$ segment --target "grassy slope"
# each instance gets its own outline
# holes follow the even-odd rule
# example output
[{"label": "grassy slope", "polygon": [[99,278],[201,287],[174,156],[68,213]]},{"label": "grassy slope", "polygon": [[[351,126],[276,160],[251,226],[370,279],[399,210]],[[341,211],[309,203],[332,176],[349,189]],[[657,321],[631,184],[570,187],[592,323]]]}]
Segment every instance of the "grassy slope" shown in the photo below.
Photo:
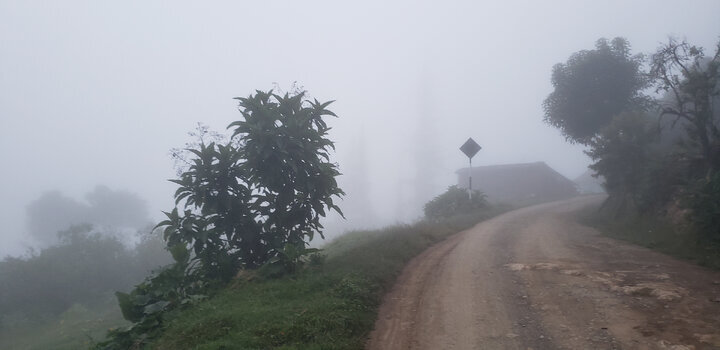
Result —
[{"label": "grassy slope", "polygon": [[392,227],[384,230],[351,232],[330,243],[326,248],[327,259],[324,264],[309,268],[295,276],[269,280],[258,279],[239,282],[191,308],[168,315],[165,329],[160,337],[147,347],[155,349],[361,349],[373,325],[382,295],[386,292],[407,262],[426,248],[452,234],[470,227],[476,223],[499,213],[499,209],[492,212],[455,218],[441,223],[422,223],[414,225]]},{"label": "grassy slope", "polygon": [[49,317],[43,320],[28,320],[16,322],[16,324],[0,327],[0,349],[44,349],[73,350],[87,348],[95,341],[104,339],[107,329],[112,328],[129,326],[128,322],[123,319],[114,296],[110,295],[90,305],[75,304],[60,315]]},{"label": "grassy slope", "polygon": [[581,220],[586,224],[596,228],[606,235],[618,239],[623,240],[655,250],[681,259],[688,260],[700,265],[720,270],[720,246],[710,244],[698,238],[697,234],[687,227],[679,227],[669,222],[666,218],[648,215],[627,217],[617,217],[595,209],[589,209],[582,214]]}]

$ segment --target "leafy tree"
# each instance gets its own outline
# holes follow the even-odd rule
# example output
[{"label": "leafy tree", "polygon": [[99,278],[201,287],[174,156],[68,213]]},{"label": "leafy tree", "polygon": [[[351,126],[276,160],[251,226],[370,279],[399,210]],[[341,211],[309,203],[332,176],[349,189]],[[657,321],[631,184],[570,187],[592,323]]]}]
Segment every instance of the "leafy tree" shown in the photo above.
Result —
[{"label": "leafy tree", "polygon": [[601,129],[609,124],[613,117],[626,110],[643,106],[646,102],[640,91],[647,86],[647,82],[641,70],[642,56],[638,55],[632,56],[630,52],[630,44],[624,38],[615,38],[611,41],[600,39],[596,42],[594,50],[583,50],[571,55],[567,62],[558,64],[553,67],[552,78],[553,92],[544,100],[545,122],[559,129],[569,142],[587,144]]},{"label": "leafy tree", "polygon": [[720,100],[720,88],[717,83],[720,78],[720,42],[713,56],[709,57],[705,56],[703,48],[691,45],[685,41],[670,38],[668,43],[659,48],[656,53],[652,55],[650,75],[654,80],[657,91],[668,93],[671,97],[657,102],[663,116],[669,116],[673,118],[673,126],[680,120],[685,127],[687,136],[694,145],[695,151],[687,156],[700,159],[708,177],[712,172],[720,170],[720,113],[716,108]]},{"label": "leafy tree", "polygon": [[[650,101],[640,94],[646,82],[640,71],[641,56],[630,56],[627,42],[617,38],[610,44],[600,39],[595,50],[577,52],[564,64],[557,65],[553,71],[553,83],[555,90],[545,101],[545,121],[560,129],[568,140],[589,146],[587,153],[595,162],[591,167],[606,179],[606,186],[609,196],[603,207],[613,209],[615,214],[629,215],[654,213],[666,213],[679,205],[687,209],[690,226],[696,228],[704,242],[719,241],[718,201],[720,197],[720,111],[716,108],[720,103],[720,42],[712,55],[706,55],[703,48],[672,38],[652,55],[647,79],[663,97]],[[659,115],[646,115],[650,102],[658,107]]]},{"label": "leafy tree", "polygon": [[[327,137],[329,129],[323,117],[334,113],[326,109],[331,102],[322,103],[305,99],[305,93],[279,95],[272,92],[257,91],[252,95],[238,99],[242,120],[231,123],[227,129],[233,129],[232,139],[220,144],[214,142],[206,143],[201,136],[198,146],[187,150],[192,156],[179,179],[170,181],[180,185],[175,194],[176,206],[181,205],[182,211],[177,208],[166,214],[168,219],[158,224],[175,263],[155,273],[129,293],[116,293],[124,317],[135,323],[130,329],[111,332],[108,341],[98,346],[107,349],[119,349],[139,345],[161,325],[163,312],[201,298],[210,284],[226,282],[240,270],[267,266],[275,272],[277,265],[292,272],[302,261],[302,256],[317,251],[306,247],[316,232],[322,236],[321,219],[329,209],[341,212],[332,199],[344,195],[334,178],[339,175],[336,164],[330,162],[330,152],[335,146]],[[207,135],[206,131],[200,130],[200,136]],[[224,138],[210,137],[216,141]],[[173,152],[184,157],[178,150]]]},{"label": "leafy tree", "polygon": [[590,150],[585,152],[596,162],[589,167],[605,178],[605,187],[607,192],[618,200],[618,210],[624,210],[628,204],[635,208],[643,201],[642,195],[644,188],[648,182],[648,167],[653,158],[651,151],[651,145],[657,141],[658,130],[652,126],[650,117],[642,112],[625,112],[613,118],[610,124],[606,127],[595,137],[589,142]]},{"label": "leafy tree", "polygon": [[716,109],[720,102],[720,87],[718,83],[720,76],[720,41],[712,55],[707,56],[703,48],[692,45],[685,41],[670,38],[667,43],[660,47],[652,57],[650,72],[658,92],[664,92],[667,97],[657,102],[662,115],[672,118],[672,126],[680,125],[684,130],[686,135],[681,141],[681,161],[688,170],[688,178],[682,192],[682,205],[689,210],[688,217],[703,239],[709,241],[720,242],[720,225],[718,204],[720,200],[720,110]]},{"label": "leafy tree", "polygon": [[447,191],[425,204],[424,209],[425,217],[431,220],[439,220],[443,218],[448,218],[457,215],[471,213],[488,206],[486,196],[479,191],[475,190],[473,192],[472,199],[469,198],[468,191],[454,185],[449,187]]},{"label": "leafy tree", "polygon": [[191,158],[196,157],[190,150],[200,149],[202,145],[206,145],[211,143],[220,144],[228,144],[233,142],[230,139],[229,135],[220,133],[209,128],[210,127],[202,123],[198,122],[194,130],[187,133],[191,137],[190,141],[186,142],[183,147],[178,147],[170,149],[170,155],[174,162],[174,167],[179,178],[193,164]]},{"label": "leafy tree", "polygon": [[165,226],[164,235],[171,250],[180,245],[192,250],[194,260],[198,261],[203,274],[210,278],[229,279],[241,268],[257,268],[284,251],[287,243],[303,249],[316,232],[322,235],[321,217],[326,216],[326,209],[340,211],[332,199],[343,195],[334,178],[339,175],[336,164],[330,162],[329,152],[335,147],[327,137],[329,128],[322,117],[335,114],[325,108],[331,103],[304,100],[304,93],[282,96],[268,92],[257,91],[254,95],[238,99],[243,119],[231,124],[233,141],[226,144],[201,143],[199,149],[190,149],[195,156],[189,168],[175,182],[180,186],[176,192],[176,203],[184,202],[184,211],[174,210],[167,214],[168,219],[157,226]]}]

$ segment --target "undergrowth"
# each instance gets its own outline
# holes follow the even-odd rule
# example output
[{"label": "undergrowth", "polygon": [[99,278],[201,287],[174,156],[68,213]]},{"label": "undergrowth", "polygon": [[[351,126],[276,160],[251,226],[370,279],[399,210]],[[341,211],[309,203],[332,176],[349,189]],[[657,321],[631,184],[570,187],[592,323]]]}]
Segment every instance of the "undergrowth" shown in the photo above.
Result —
[{"label": "undergrowth", "polygon": [[585,210],[581,215],[581,220],[586,224],[597,229],[607,236],[626,241],[642,246],[682,259],[691,261],[699,265],[720,270],[720,245],[704,239],[694,228],[675,225],[665,218],[652,215],[630,215],[622,216],[612,215],[596,208]]},{"label": "undergrowth", "polygon": [[177,310],[166,315],[158,338],[144,347],[151,349],[362,349],[375,320],[382,295],[388,290],[407,262],[428,247],[452,234],[466,229],[483,220],[498,214],[503,209],[495,208],[434,223],[424,222],[412,225],[401,225],[379,230],[351,232],[329,243],[324,250],[325,260],[319,259],[302,271],[282,278],[270,279],[256,273],[244,275],[210,298],[183,310]]},{"label": "undergrowth", "polygon": [[11,320],[7,318],[0,325],[0,349],[41,349],[68,350],[85,349],[89,347],[96,341],[103,339],[108,329],[128,326],[129,322],[123,319],[119,311],[116,300],[112,294],[108,294],[91,303],[77,303],[58,315],[47,315],[43,317],[29,318],[23,317]]}]

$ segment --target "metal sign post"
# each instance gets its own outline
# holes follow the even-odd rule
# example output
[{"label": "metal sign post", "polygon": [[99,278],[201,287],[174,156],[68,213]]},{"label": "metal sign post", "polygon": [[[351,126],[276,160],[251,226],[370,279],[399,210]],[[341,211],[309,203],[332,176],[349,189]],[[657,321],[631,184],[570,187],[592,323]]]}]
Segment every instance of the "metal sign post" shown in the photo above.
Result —
[{"label": "metal sign post", "polygon": [[472,157],[469,157],[469,175],[468,173],[469,179],[469,198],[471,202],[472,200]]},{"label": "metal sign post", "polygon": [[472,158],[482,147],[477,144],[471,137],[459,148],[469,159],[469,167],[468,171],[469,181],[469,199],[472,200]]}]

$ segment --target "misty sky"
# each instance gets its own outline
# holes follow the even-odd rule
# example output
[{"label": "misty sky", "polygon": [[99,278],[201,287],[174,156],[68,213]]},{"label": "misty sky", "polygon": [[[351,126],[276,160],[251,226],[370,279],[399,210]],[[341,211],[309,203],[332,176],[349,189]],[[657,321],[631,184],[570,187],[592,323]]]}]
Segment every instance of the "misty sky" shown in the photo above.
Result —
[{"label": "misty sky", "polygon": [[684,37],[693,43],[710,49],[720,37],[720,1],[353,1],[210,1],[204,2],[166,1],[60,1],[0,0],[0,194],[2,201],[0,213],[0,255],[21,253],[26,247],[25,207],[46,191],[57,190],[79,200],[98,185],[134,193],[146,199],[153,218],[172,208],[174,185],[164,180],[176,176],[168,150],[189,141],[187,134],[199,121],[219,131],[239,117],[233,97],[249,95],[254,89],[289,88],[295,80],[318,100],[337,100],[331,107],[341,118],[331,122],[341,171],[345,174],[340,181],[349,194],[345,204],[349,222],[330,219],[331,236],[348,228],[408,221],[420,216],[421,204],[455,182],[454,172],[468,161],[457,148],[470,136],[484,147],[474,159],[474,165],[544,161],[571,179],[583,172],[589,161],[580,147],[568,145],[557,131],[543,124],[542,100],[551,92],[550,75],[553,64],[565,61],[572,52],[591,48],[599,37],[626,36],[636,52],[651,52],[670,35]]}]

